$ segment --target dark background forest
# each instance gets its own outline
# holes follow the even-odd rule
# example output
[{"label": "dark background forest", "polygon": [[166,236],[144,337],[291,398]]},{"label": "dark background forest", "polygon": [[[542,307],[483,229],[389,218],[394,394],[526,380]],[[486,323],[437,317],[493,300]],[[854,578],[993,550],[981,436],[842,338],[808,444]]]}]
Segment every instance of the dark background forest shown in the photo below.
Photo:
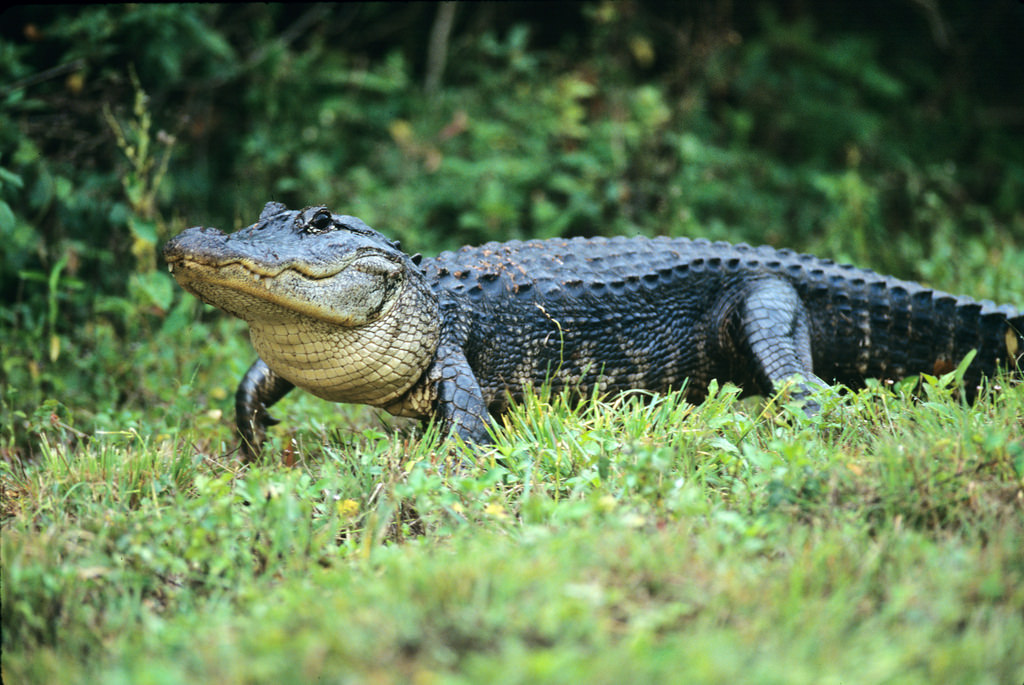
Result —
[{"label": "dark background forest", "polygon": [[669,234],[786,246],[1021,306],[1024,263],[1024,5],[1014,1],[707,2],[477,3],[13,6],[0,15],[0,315],[3,446],[21,452],[34,434],[62,425],[72,436],[135,419],[132,407],[169,405],[196,348],[238,337],[239,330],[179,291],[160,263],[159,247],[184,227],[201,224],[230,230],[252,222],[268,199],[298,207],[322,203],[360,218],[414,251],[432,252],[466,243],[537,236]]}]

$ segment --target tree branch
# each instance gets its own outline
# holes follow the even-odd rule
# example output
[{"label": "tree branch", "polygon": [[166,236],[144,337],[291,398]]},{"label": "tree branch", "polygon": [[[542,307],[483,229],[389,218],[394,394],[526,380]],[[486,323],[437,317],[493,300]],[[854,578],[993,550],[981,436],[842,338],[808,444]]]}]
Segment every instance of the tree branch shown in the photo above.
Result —
[{"label": "tree branch", "polygon": [[439,4],[436,18],[432,28],[427,57],[427,67],[424,85],[424,90],[428,93],[434,93],[439,87],[446,63],[449,37],[453,22],[455,9],[455,2],[450,0]]}]

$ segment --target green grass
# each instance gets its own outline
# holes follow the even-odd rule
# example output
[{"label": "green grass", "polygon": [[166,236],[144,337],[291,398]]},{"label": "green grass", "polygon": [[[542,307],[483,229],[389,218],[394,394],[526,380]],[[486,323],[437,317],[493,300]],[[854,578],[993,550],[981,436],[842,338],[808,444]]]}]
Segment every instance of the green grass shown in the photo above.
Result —
[{"label": "green grass", "polygon": [[728,386],[697,408],[675,396],[596,399],[574,409],[561,398],[532,398],[512,414],[494,449],[475,454],[475,465],[445,475],[438,469],[453,449],[393,426],[384,431],[369,412],[347,413],[338,428],[328,428],[336,407],[304,397],[285,402],[280,414],[301,423],[278,430],[264,463],[244,469],[223,454],[231,435],[221,421],[162,435],[99,435],[82,447],[45,435],[36,462],[3,462],[3,679],[12,683],[542,682],[1017,683],[1024,679],[1024,424],[1024,387],[1011,387],[964,407],[941,379],[931,381],[918,401],[875,387],[844,399],[830,392],[817,418],[776,402],[737,399]]}]

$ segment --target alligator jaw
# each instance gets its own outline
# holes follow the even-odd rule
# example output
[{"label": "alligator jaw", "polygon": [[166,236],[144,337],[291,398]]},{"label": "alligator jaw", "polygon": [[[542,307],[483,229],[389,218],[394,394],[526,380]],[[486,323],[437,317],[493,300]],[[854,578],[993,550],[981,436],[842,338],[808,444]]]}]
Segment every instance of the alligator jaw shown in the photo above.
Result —
[{"label": "alligator jaw", "polygon": [[302,269],[293,266],[257,267],[249,260],[235,259],[218,263],[182,255],[168,255],[168,268],[181,286],[204,301],[251,323],[260,318],[279,321],[305,317],[336,325],[348,327],[363,325],[388,314],[405,279],[402,266],[385,255],[364,252],[350,257],[331,274],[311,276]]}]

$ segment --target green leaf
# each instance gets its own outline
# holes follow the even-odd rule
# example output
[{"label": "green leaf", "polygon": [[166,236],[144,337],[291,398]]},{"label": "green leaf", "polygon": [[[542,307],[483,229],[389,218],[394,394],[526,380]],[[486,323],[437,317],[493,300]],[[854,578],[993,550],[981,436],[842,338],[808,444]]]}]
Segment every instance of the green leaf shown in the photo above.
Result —
[{"label": "green leaf", "polygon": [[173,279],[169,278],[167,274],[159,271],[151,271],[146,273],[133,274],[130,281],[131,290],[135,298],[140,304],[155,306],[163,312],[169,311],[174,297],[174,290]]},{"label": "green leaf", "polygon": [[15,215],[6,201],[0,200],[0,231],[8,231],[13,230],[15,219]]},{"label": "green leaf", "polygon": [[21,176],[5,168],[0,167],[0,188],[5,183],[10,185],[17,189],[21,189],[24,185]]}]

